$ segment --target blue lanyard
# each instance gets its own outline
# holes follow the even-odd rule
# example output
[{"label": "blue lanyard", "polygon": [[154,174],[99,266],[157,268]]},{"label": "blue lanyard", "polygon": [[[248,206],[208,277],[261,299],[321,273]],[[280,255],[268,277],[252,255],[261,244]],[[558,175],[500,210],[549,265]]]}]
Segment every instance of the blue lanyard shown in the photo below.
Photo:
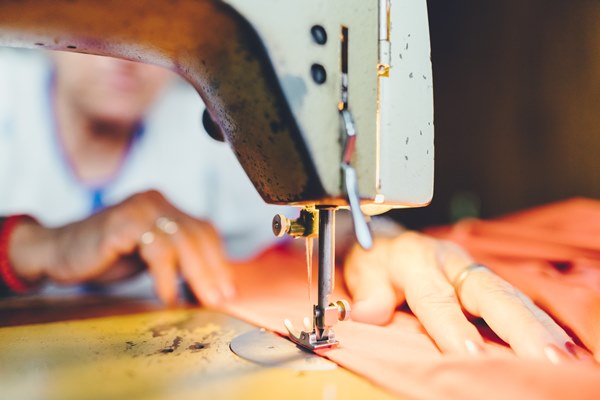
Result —
[{"label": "blue lanyard", "polygon": [[90,193],[91,199],[91,214],[95,213],[99,211],[105,207],[104,200],[104,187],[100,187],[92,189],[91,189]]}]

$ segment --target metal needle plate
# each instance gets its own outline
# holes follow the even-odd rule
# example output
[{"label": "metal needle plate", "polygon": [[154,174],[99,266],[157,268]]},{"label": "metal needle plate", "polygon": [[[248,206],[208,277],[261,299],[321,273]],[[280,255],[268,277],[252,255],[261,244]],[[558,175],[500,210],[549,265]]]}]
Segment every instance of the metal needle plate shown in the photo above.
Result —
[{"label": "metal needle plate", "polygon": [[238,336],[231,341],[230,348],[234,353],[243,358],[263,366],[286,368],[301,371],[332,370],[337,368],[336,364],[326,359],[301,349],[290,341],[271,332],[261,329],[255,329]]}]

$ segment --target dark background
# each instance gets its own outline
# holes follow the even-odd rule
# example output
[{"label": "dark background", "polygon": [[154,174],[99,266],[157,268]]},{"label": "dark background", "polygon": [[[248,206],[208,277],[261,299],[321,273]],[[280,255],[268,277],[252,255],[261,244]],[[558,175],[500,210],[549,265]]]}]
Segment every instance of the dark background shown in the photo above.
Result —
[{"label": "dark background", "polygon": [[475,215],[485,217],[493,217],[515,210],[575,196],[600,197],[600,1],[584,0],[512,0],[428,0],[434,77],[436,168],[434,201],[424,209],[398,211],[396,215],[407,225],[415,227],[449,222],[461,216]]}]

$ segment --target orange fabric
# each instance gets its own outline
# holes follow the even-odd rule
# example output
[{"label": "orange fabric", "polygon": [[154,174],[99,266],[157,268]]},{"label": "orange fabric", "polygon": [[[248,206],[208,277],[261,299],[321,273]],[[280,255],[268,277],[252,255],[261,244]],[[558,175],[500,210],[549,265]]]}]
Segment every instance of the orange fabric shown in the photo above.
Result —
[{"label": "orange fabric", "polygon": [[479,261],[487,265],[524,292],[575,335],[586,347],[595,352],[600,352],[600,201],[586,199],[573,199],[517,213],[494,221],[467,220],[453,226],[428,230],[432,235],[452,240],[462,245]]},{"label": "orange fabric", "polygon": [[[390,324],[384,327],[372,326],[351,321],[340,323],[336,328],[336,334],[341,343],[340,347],[318,352],[326,357],[399,395],[427,399],[496,399],[513,398],[542,399],[595,399],[600,397],[600,367],[589,364],[573,363],[555,366],[548,362],[517,359],[507,347],[489,340],[485,357],[476,358],[441,355],[416,318],[408,312],[399,309]],[[575,334],[590,349],[599,351],[600,303],[600,202],[577,199],[520,213],[491,222],[473,221],[463,222],[454,226],[433,229],[428,233],[457,241],[469,249],[479,261],[485,263],[529,295]],[[308,314],[306,267],[303,255],[293,254],[284,249],[277,249],[263,255],[254,262],[240,265],[236,268],[235,278],[239,291],[238,299],[226,306],[226,312],[284,335],[283,319],[289,318],[299,326],[303,316]],[[349,298],[338,281],[335,298]]]}]

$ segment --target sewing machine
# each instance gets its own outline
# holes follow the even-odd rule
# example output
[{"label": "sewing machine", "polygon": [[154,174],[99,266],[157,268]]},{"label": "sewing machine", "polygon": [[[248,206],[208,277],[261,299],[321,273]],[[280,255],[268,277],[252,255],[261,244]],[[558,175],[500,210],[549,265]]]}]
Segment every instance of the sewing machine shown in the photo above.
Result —
[{"label": "sewing machine", "polygon": [[228,142],[259,193],[269,203],[297,205],[303,209],[299,218],[291,221],[277,215],[272,224],[276,235],[319,236],[319,293],[311,328],[299,333],[289,325],[293,340],[310,349],[337,344],[332,326],[350,315],[348,302],[328,299],[333,286],[335,209],[350,206],[358,242],[367,249],[373,243],[367,217],[393,208],[423,206],[431,200],[433,183],[433,119],[432,80],[426,0],[178,0],[166,1],[26,0],[0,2],[0,45],[70,51],[118,57],[160,65],[176,71],[194,85],[207,105],[206,121],[215,136]]}]

